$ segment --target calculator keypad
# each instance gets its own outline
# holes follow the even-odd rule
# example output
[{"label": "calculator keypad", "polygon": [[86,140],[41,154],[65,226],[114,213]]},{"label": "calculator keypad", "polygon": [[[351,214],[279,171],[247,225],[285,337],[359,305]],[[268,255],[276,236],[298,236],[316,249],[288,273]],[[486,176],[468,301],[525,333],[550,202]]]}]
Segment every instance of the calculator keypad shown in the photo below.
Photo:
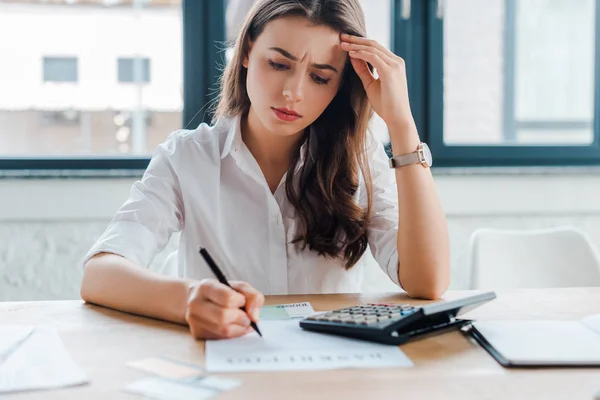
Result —
[{"label": "calculator keypad", "polygon": [[368,304],[358,306],[350,307],[314,316],[308,318],[308,320],[327,322],[343,323],[353,325],[365,325],[369,326],[379,324],[388,324],[396,321],[416,311],[415,307],[408,305],[380,304]]}]

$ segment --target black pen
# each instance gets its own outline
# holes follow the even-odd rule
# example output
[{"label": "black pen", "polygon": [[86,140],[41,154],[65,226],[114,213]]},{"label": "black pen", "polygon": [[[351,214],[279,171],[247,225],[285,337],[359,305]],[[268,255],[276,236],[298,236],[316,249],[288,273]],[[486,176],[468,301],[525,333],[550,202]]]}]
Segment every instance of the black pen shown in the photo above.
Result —
[{"label": "black pen", "polygon": [[[202,256],[214,274],[221,283],[233,289],[229,283],[224,275],[214,261],[205,248],[200,247],[199,251]],[[262,337],[262,335],[257,325],[254,321],[251,321],[251,325],[254,330]],[[244,307],[240,307],[241,310],[244,310]]]}]

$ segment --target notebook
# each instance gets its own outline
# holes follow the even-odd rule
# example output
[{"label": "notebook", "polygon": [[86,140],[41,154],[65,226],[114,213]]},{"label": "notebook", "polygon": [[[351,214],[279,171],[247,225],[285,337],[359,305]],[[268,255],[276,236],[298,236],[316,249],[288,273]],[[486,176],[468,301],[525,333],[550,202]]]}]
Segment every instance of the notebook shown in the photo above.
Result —
[{"label": "notebook", "polygon": [[600,366],[600,314],[586,317],[580,320],[507,320],[473,321],[469,327],[465,329],[480,345],[502,365],[506,367],[558,367],[581,366]]}]

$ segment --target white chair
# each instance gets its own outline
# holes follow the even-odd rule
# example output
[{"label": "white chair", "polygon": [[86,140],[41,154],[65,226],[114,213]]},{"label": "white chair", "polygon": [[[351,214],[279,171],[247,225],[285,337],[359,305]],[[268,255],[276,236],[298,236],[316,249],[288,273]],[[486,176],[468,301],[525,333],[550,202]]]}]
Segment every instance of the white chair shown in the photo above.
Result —
[{"label": "white chair", "polygon": [[559,287],[581,287],[600,286],[600,257],[597,249],[585,233],[572,227],[557,227],[559,228],[518,231],[514,230],[480,229],[472,234],[470,244],[471,289],[505,289]]}]

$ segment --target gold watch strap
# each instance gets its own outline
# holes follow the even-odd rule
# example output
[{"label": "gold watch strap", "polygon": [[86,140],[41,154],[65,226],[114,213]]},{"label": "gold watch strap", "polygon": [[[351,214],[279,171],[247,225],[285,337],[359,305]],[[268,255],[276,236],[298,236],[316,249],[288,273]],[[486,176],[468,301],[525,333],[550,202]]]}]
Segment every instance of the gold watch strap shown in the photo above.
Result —
[{"label": "gold watch strap", "polygon": [[389,164],[390,168],[398,168],[403,166],[421,162],[418,150],[414,152],[407,154],[396,156],[389,159]]}]

